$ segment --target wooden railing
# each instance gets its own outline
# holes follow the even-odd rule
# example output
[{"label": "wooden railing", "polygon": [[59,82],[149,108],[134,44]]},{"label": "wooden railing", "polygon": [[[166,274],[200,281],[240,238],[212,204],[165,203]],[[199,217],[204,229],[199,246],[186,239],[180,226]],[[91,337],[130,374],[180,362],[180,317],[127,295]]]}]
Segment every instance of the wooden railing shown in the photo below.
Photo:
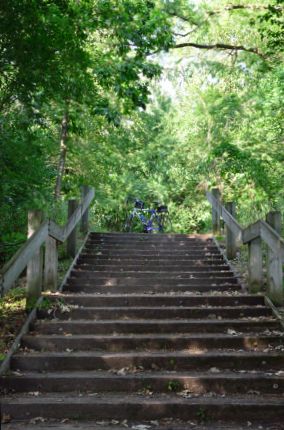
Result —
[{"label": "wooden railing", "polygon": [[[32,307],[40,296],[43,288],[47,290],[55,291],[57,289],[58,277],[58,244],[67,241],[67,251],[69,256],[74,257],[76,253],[76,226],[81,220],[81,231],[86,234],[88,230],[88,209],[94,197],[94,189],[83,185],[81,203],[76,200],[69,200],[68,205],[68,221],[63,227],[48,219],[42,222],[42,211],[29,211],[28,239],[25,243],[7,263],[3,267],[0,271],[0,291],[1,297],[5,295],[9,289],[13,287],[15,282],[27,267],[27,306]],[[45,244],[45,249],[43,254],[43,244]]]},{"label": "wooden railing", "polygon": [[[230,202],[224,205],[221,202],[219,189],[215,188],[205,194],[212,207],[212,217],[213,233],[217,234],[220,230],[220,221],[222,218],[226,226],[226,250],[228,259],[232,259],[236,257],[236,253],[239,245],[244,244],[248,245],[248,267],[249,285],[250,291],[255,293],[261,291],[264,283],[263,278],[263,253],[266,252],[267,270],[267,294],[274,303],[282,305],[284,300],[283,287],[284,241],[281,237],[281,213],[277,211],[269,212],[266,217],[266,221],[260,220],[244,228],[240,226],[236,219],[235,208],[235,202]],[[262,247],[262,243],[266,243],[266,247]]]}]

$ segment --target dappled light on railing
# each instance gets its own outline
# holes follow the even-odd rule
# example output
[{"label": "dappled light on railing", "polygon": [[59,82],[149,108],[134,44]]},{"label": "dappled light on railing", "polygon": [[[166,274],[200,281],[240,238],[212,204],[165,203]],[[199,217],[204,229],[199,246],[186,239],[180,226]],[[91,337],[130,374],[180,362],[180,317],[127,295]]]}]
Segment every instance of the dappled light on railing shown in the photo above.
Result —
[{"label": "dappled light on railing", "polygon": [[231,259],[236,257],[237,247],[241,244],[247,244],[249,251],[249,260],[248,264],[249,282],[251,292],[256,292],[260,291],[263,285],[263,271],[262,262],[263,258],[262,241],[266,244],[268,249],[267,256],[267,276],[268,296],[276,303],[283,304],[284,300],[283,283],[283,271],[282,267],[284,260],[284,239],[280,237],[281,229],[281,216],[280,212],[274,211],[267,214],[266,221],[260,220],[252,224],[245,228],[242,228],[235,218],[235,207],[234,203],[230,202],[226,206],[231,209],[232,214],[223,206],[220,200],[220,193],[218,189],[213,189],[212,192],[206,192],[207,198],[212,206],[212,221],[214,234],[220,232],[220,219],[222,218],[226,226],[226,245],[227,257]]},{"label": "dappled light on railing", "polygon": [[[31,235],[27,241],[18,251],[3,267],[0,271],[0,295],[4,296],[6,292],[10,289],[26,267],[32,264],[31,269],[33,276],[36,276],[36,280],[28,276],[28,291],[29,289],[29,282],[39,284],[42,282],[37,279],[42,276],[42,267],[35,267],[39,265],[42,266],[42,257],[38,258],[38,261],[33,260],[35,255],[40,249],[42,245],[46,242],[45,261],[45,274],[49,281],[45,283],[45,287],[50,287],[54,290],[57,286],[57,242],[63,243],[66,239],[71,237],[76,226],[80,220],[84,220],[84,229],[86,229],[86,223],[85,219],[87,210],[94,197],[94,189],[89,189],[84,194],[82,202],[76,209],[69,218],[65,226],[61,227],[51,220],[45,220],[35,232]],[[40,296],[41,291],[32,291],[35,299]],[[56,266],[56,271],[51,266],[51,265]],[[35,288],[38,289],[38,284]]]}]

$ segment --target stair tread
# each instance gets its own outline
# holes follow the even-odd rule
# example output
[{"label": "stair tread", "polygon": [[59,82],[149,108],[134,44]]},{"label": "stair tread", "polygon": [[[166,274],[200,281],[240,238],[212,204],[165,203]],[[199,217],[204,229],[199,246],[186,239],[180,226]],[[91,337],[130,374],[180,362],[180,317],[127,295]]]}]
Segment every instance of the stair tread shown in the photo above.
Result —
[{"label": "stair tread", "polygon": [[[224,333],[212,333],[208,334],[204,333],[196,333],[192,334],[184,333],[172,334],[174,333],[156,334],[109,334],[111,335],[105,334],[101,335],[89,334],[72,335],[69,336],[57,334],[50,334],[52,335],[38,333],[40,334],[25,335],[24,338],[33,338],[40,337],[43,339],[49,339],[47,338],[56,339],[64,339],[69,338],[74,340],[85,339],[132,339],[142,340],[147,339],[166,339],[170,340],[187,339],[213,339],[211,338],[220,339],[240,339],[244,338],[247,339],[252,338],[261,340],[263,339],[267,340],[267,338],[278,338],[279,334],[278,333],[274,334],[261,334],[257,333],[255,334],[241,333],[232,335]],[[281,339],[279,337],[279,342]]]},{"label": "stair tread", "polygon": [[116,352],[94,351],[77,351],[67,352],[63,351],[59,352],[55,351],[30,351],[28,353],[15,353],[13,357],[22,357],[26,358],[33,357],[44,357],[42,358],[51,357],[101,357],[105,358],[112,357],[164,357],[168,358],[181,357],[189,358],[192,357],[197,358],[208,357],[217,358],[221,356],[224,357],[259,357],[263,358],[276,357],[280,357],[284,358],[284,352],[276,351],[278,352],[272,351],[265,352],[259,351],[227,351],[210,349],[210,351],[200,352],[194,352],[194,353],[177,350],[173,352],[169,351],[165,352],[161,351],[149,351],[145,352],[139,351],[124,351]]},{"label": "stair tread", "polygon": [[219,405],[220,399],[222,399],[222,404],[226,405],[243,403],[244,404],[258,405],[263,404],[284,406],[284,397],[273,395],[264,395],[254,396],[249,394],[243,395],[218,395],[211,397],[205,395],[201,395],[197,397],[185,398],[174,393],[170,394],[165,393],[161,394],[157,393],[154,397],[140,394],[132,393],[125,394],[124,392],[111,394],[105,393],[95,396],[74,392],[70,392],[67,394],[53,393],[39,393],[39,397],[32,394],[8,395],[2,397],[3,405],[8,399],[10,404],[42,404],[47,403],[56,404],[64,402],[65,406],[69,402],[73,404],[87,403],[92,404],[99,403],[129,405],[132,403],[146,403],[153,405],[162,403],[171,405],[175,403],[196,404],[200,405],[205,404]]},{"label": "stair tread", "polygon": [[281,323],[274,317],[270,316],[268,317],[262,316],[260,317],[251,317],[252,319],[247,318],[235,319],[223,318],[222,320],[196,319],[192,318],[192,319],[160,319],[129,319],[125,320],[117,319],[101,319],[96,320],[86,319],[79,319],[73,320],[65,319],[38,320],[35,324],[66,324],[64,323],[73,324],[111,324],[115,323],[120,324],[128,324],[130,325],[134,323],[145,324],[145,325],[154,323],[159,324],[175,324],[186,323],[190,325],[195,323],[202,324],[208,324],[209,320],[211,324],[218,324],[220,325],[232,323],[239,323],[244,325],[248,323],[258,323],[262,322],[263,324],[272,323]]}]

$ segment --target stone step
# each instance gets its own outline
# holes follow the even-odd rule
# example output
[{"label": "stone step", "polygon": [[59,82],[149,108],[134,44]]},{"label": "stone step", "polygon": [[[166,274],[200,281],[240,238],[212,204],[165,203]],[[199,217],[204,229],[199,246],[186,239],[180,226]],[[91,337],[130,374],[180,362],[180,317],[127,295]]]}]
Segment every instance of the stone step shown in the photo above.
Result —
[{"label": "stone step", "polygon": [[230,267],[222,262],[219,264],[213,264],[209,263],[203,264],[198,263],[196,264],[172,264],[170,265],[166,263],[164,264],[154,264],[156,263],[140,264],[135,263],[133,264],[129,263],[123,264],[122,263],[116,264],[100,264],[93,261],[83,261],[79,259],[79,260],[75,266],[75,270],[93,271],[95,273],[100,272],[104,273],[105,271],[110,272],[128,272],[152,272],[175,272],[184,273],[191,272],[231,271]]},{"label": "stone step", "polygon": [[99,320],[101,321],[79,320],[72,321],[66,320],[39,320],[32,326],[32,330],[38,333],[49,334],[59,334],[63,332],[74,334],[94,334],[129,333],[138,334],[155,333],[159,334],[164,333],[226,333],[230,330],[234,330],[238,332],[246,333],[259,332],[267,330],[279,330],[280,326],[279,322],[272,319],[265,318],[256,320],[248,319],[233,319],[211,320],[208,324],[208,319],[200,320],[163,320],[159,319],[153,320],[149,319],[121,320]]},{"label": "stone step", "polygon": [[38,392],[42,393],[53,392],[75,392],[84,393],[121,392],[125,391],[130,392],[141,392],[166,393],[187,391],[186,395],[190,398],[197,394],[201,395],[209,392],[217,394],[256,394],[276,394],[283,395],[284,391],[284,374],[280,376],[276,374],[268,375],[261,373],[238,373],[228,371],[224,372],[212,373],[217,368],[212,368],[212,372],[146,372],[142,369],[128,368],[116,372],[92,371],[40,373],[30,372],[20,376],[14,375],[7,377],[3,377],[1,381],[2,390],[7,393],[12,391],[23,392]]},{"label": "stone step", "polygon": [[2,413],[6,415],[10,415],[16,420],[37,417],[78,419],[85,420],[91,419],[144,420],[154,420],[169,417],[176,419],[186,420],[195,419],[199,416],[206,420],[216,420],[221,419],[234,420],[237,416],[243,417],[247,420],[258,420],[261,413],[263,423],[272,423],[276,418],[279,423],[284,417],[284,399],[280,396],[262,395],[257,397],[248,395],[227,396],[183,398],[175,393],[151,396],[136,394],[126,395],[121,393],[99,396],[71,394],[56,394],[42,394],[38,396],[28,395],[21,395],[3,398]]},{"label": "stone step", "polygon": [[120,281],[112,279],[103,281],[101,280],[95,281],[97,280],[86,281],[79,278],[70,278],[64,287],[64,291],[74,292],[83,294],[84,293],[90,294],[92,293],[103,294],[107,293],[112,294],[116,294],[120,293],[125,294],[130,294],[139,292],[147,294],[151,293],[155,294],[158,293],[180,294],[184,293],[190,296],[197,293],[204,294],[223,292],[233,294],[241,291],[241,286],[237,284],[236,280],[232,279],[230,283],[230,279],[210,280],[196,280],[190,283],[189,280],[183,283],[179,282],[163,283],[152,283],[150,285],[146,283],[142,284],[139,280],[124,283]]},{"label": "stone step", "polygon": [[89,232],[89,238],[115,238],[118,240],[121,238],[125,238],[130,241],[132,238],[136,238],[141,239],[141,238],[162,240],[167,238],[172,240],[187,239],[192,239],[204,241],[209,240],[213,240],[211,234],[201,234],[195,233],[191,234],[185,233],[159,233],[158,235],[154,235],[137,232]]},{"label": "stone step", "polygon": [[98,350],[114,352],[125,351],[134,351],[185,350],[189,352],[205,352],[211,349],[233,349],[247,351],[262,351],[270,347],[282,347],[281,340],[278,335],[244,334],[238,334],[234,335],[226,334],[161,334],[149,334],[93,335],[88,335],[84,334],[74,335],[68,333],[59,335],[25,335],[22,340],[22,347],[34,350],[43,351],[81,351]]},{"label": "stone step", "polygon": [[88,279],[99,279],[122,278],[124,282],[129,278],[132,279],[142,278],[143,281],[156,280],[171,280],[176,281],[185,280],[189,280],[201,278],[202,279],[206,278],[214,281],[219,278],[231,278],[232,280],[236,279],[232,271],[226,269],[224,270],[209,270],[209,272],[203,271],[196,268],[193,270],[179,272],[179,271],[169,273],[165,272],[157,271],[114,271],[108,271],[107,274],[96,269],[90,270],[85,270],[83,268],[72,270],[70,276],[73,277],[78,277]]},{"label": "stone step", "polygon": [[36,352],[16,353],[11,359],[11,369],[22,372],[27,370],[32,371],[42,371],[40,372],[52,371],[99,370],[97,369],[105,370],[118,369],[135,366],[136,367],[142,366],[146,370],[169,370],[182,371],[186,370],[201,371],[207,371],[214,367],[219,369],[254,370],[260,372],[274,372],[283,370],[284,352],[264,352],[244,351],[240,352],[214,351],[213,350],[205,353],[193,352],[195,353],[177,351],[173,352],[123,352],[115,353],[88,351],[68,352]]},{"label": "stone step", "polygon": [[96,233],[90,233],[89,240],[102,240],[104,241],[113,240],[117,242],[122,240],[123,241],[125,240],[129,242],[133,240],[138,241],[156,241],[161,242],[165,241],[169,242],[178,241],[198,242],[205,243],[213,241],[212,236],[208,235],[197,235],[177,234],[173,234],[159,233],[158,235],[154,234],[136,233],[108,233],[104,234]]},{"label": "stone step", "polygon": [[220,258],[224,259],[224,258],[217,249],[215,252],[201,251],[196,252],[186,251],[176,251],[173,253],[169,250],[140,250],[139,248],[131,250],[131,253],[127,250],[119,250],[111,249],[107,250],[103,249],[98,250],[98,249],[89,248],[86,246],[83,250],[81,256],[91,256],[105,258],[122,258],[126,259],[130,258],[147,258],[145,259],[163,258],[172,259],[174,255],[175,259],[176,260],[180,258],[198,259],[207,258]]},{"label": "stone step", "polygon": [[215,267],[213,266],[218,266],[227,265],[224,261],[224,259],[213,259],[209,257],[202,259],[195,259],[185,258],[174,261],[167,259],[162,259],[157,257],[153,258],[137,258],[133,257],[130,259],[114,259],[110,258],[108,259],[104,258],[103,260],[100,256],[89,256],[88,254],[78,258],[78,264],[93,264],[103,266],[121,266],[125,267],[130,266],[149,266],[149,265],[162,267],[170,264],[173,267],[178,267],[180,268],[190,266],[197,267],[195,266],[205,267],[209,265]]},{"label": "stone step", "polygon": [[[210,421],[210,424],[200,424],[201,420],[199,416],[194,419],[183,421],[179,419],[174,419],[168,418],[163,420],[147,421],[135,421],[121,420],[121,421],[109,419],[110,420],[102,420],[82,421],[65,419],[62,420],[50,419],[41,420],[39,416],[34,420],[21,420],[14,423],[2,424],[2,430],[30,430],[79,430],[125,430],[127,427],[133,430],[187,430],[191,429],[198,430],[247,430],[248,426],[247,421],[242,420],[244,425],[231,422],[226,422],[219,420]],[[274,421],[266,424],[265,430],[283,430],[282,423],[277,423]],[[249,430],[262,430],[265,428],[261,425],[261,421],[257,420],[257,422],[249,423]]]},{"label": "stone step", "polygon": [[92,238],[92,237],[88,239],[87,244],[110,245],[134,245],[138,246],[142,245],[157,246],[201,246],[205,247],[210,246],[216,246],[215,242],[209,239],[205,241],[192,238],[168,239],[170,238],[159,238],[155,236],[143,236],[145,237],[134,238],[128,239],[130,238]]},{"label": "stone step", "polygon": [[[130,255],[124,255],[111,257],[93,253],[82,253],[77,261],[91,260],[102,264],[115,263],[120,263],[124,264],[129,262],[130,263],[145,264],[149,262],[156,263],[164,263],[173,264],[173,259],[167,256],[160,256],[153,254],[152,256]],[[174,262],[180,264],[193,262],[194,264],[198,262],[202,263],[205,262],[215,263],[218,264],[224,262],[224,259],[222,255],[213,255],[213,257],[209,256],[204,256],[200,259],[192,256],[183,256]]]},{"label": "stone step", "polygon": [[227,318],[257,317],[260,316],[272,316],[272,311],[270,307],[258,305],[259,306],[217,306],[208,308],[206,307],[168,306],[161,307],[155,306],[140,307],[136,306],[110,307],[70,307],[67,311],[59,307],[52,312],[48,309],[38,309],[38,317],[42,318],[47,317],[54,317],[62,319],[66,319],[67,314],[69,319],[127,319],[142,318],[147,319],[184,318],[191,319],[202,318],[217,319],[218,317]]},{"label": "stone step", "polygon": [[132,243],[128,242],[122,243],[104,243],[102,244],[94,242],[87,242],[84,247],[84,251],[89,249],[94,250],[126,250],[129,252],[138,249],[143,252],[144,250],[153,252],[154,251],[169,251],[173,253],[177,251],[190,252],[204,252],[202,253],[211,252],[219,252],[218,247],[214,244],[202,245],[204,244],[197,244],[173,243],[168,244],[164,243],[151,244],[145,243]]},{"label": "stone step", "polygon": [[170,295],[160,294],[134,294],[130,295],[118,294],[107,294],[101,295],[87,294],[83,295],[79,294],[69,294],[65,293],[61,294],[55,293],[57,294],[46,294],[45,296],[48,300],[55,301],[59,300],[64,303],[82,306],[155,306],[204,306],[229,306],[238,305],[236,306],[252,305],[250,306],[264,305],[264,296],[260,295],[242,295],[226,296],[221,294],[219,295],[191,295],[191,296],[183,294]]}]

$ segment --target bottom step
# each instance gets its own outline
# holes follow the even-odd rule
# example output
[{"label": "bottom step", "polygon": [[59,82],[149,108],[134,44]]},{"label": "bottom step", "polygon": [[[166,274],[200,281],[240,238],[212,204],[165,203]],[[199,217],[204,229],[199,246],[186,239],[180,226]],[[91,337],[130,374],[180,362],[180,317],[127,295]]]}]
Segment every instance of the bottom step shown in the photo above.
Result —
[{"label": "bottom step", "polygon": [[215,420],[233,420],[258,421],[261,415],[262,423],[280,422],[284,420],[284,398],[271,396],[218,396],[210,397],[210,392],[207,396],[188,398],[177,395],[154,395],[150,396],[140,395],[127,395],[120,393],[112,395],[92,393],[81,395],[68,393],[68,396],[55,394],[49,395],[36,395],[28,395],[2,398],[2,414],[10,416],[12,420],[28,420],[37,417],[60,419],[91,420],[103,420],[114,419],[120,421],[127,419],[131,421],[157,420],[169,418],[184,420],[198,420],[208,422]]},{"label": "bottom step", "polygon": [[185,423],[178,421],[169,421],[162,422],[155,421],[134,423],[126,421],[122,422],[118,422],[117,420],[106,421],[76,422],[68,420],[63,423],[55,420],[42,422],[39,416],[37,420],[31,420],[31,423],[27,422],[20,422],[13,424],[5,424],[0,428],[3,430],[38,430],[36,429],[45,430],[79,430],[124,430],[127,428],[131,430],[186,430],[190,429],[197,430],[249,430],[275,430],[283,430],[283,425],[279,424],[265,425],[265,427],[261,424],[253,424],[249,421],[241,425],[230,424],[228,423],[225,424],[219,421],[206,425],[199,424],[195,421],[188,421]]}]

